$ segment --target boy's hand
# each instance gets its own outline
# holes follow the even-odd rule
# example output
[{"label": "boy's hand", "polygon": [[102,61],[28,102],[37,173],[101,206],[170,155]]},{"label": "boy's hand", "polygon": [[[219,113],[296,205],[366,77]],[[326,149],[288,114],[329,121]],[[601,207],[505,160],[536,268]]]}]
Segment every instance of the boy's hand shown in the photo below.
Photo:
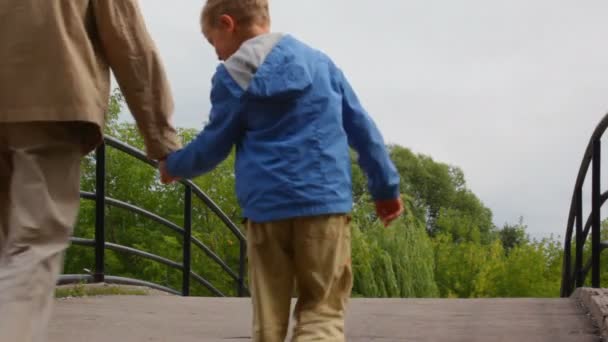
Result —
[{"label": "boy's hand", "polygon": [[165,160],[160,160],[159,163],[160,179],[162,184],[170,184],[180,180],[178,177],[174,177],[172,176],[168,173]]},{"label": "boy's hand", "polygon": [[375,202],[377,215],[382,221],[386,228],[394,220],[400,216],[404,211],[404,207],[401,198],[390,200],[383,200]]}]

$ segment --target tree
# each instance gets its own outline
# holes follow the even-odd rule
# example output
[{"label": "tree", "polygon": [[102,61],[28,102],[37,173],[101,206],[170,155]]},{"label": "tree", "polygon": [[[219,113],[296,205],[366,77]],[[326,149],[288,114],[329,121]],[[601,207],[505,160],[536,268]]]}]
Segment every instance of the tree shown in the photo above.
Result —
[{"label": "tree", "polygon": [[[479,239],[485,243],[491,243],[494,239],[494,228],[491,211],[467,188],[464,173],[460,168],[442,163],[435,162],[432,158],[422,155],[415,155],[408,149],[398,146],[391,146],[390,150],[392,159],[401,177],[401,191],[413,197],[413,211],[417,218],[425,222],[428,231],[432,237],[446,230],[445,220],[441,220],[440,216],[458,217],[469,221],[468,229],[460,229],[465,235],[477,229],[479,233]],[[455,240],[460,240],[460,237],[454,236]],[[452,229],[452,233],[459,232]]]},{"label": "tree", "polygon": [[523,222],[523,216],[518,224],[512,225],[508,223],[504,225],[502,229],[498,231],[498,234],[502,243],[503,247],[507,253],[516,247],[521,246],[529,242],[529,238],[526,232],[526,227]]},{"label": "tree", "polygon": [[[492,222],[492,213],[468,187],[464,173],[460,168],[435,161],[430,157],[416,154],[401,146],[390,146],[389,150],[401,177],[401,187],[407,213],[387,229],[376,218],[373,203],[367,191],[366,179],[352,154],[354,209],[352,213],[352,259],[354,274],[353,295],[365,297],[500,297],[523,296],[550,297],[559,295],[562,255],[561,244],[552,238],[530,242],[522,219],[516,225],[506,224],[498,231]],[[183,226],[184,194],[182,185],[162,186],[158,181],[158,174],[155,169],[121,152],[108,148],[107,153],[107,171],[106,188],[108,196],[136,205],[167,219],[179,226]],[[177,262],[182,262],[182,236],[161,225],[119,208],[107,207],[106,234],[108,242],[144,250]],[[239,241],[204,204],[195,199],[193,203],[193,236],[207,246],[234,270],[239,267]],[[107,251],[106,270],[113,275],[145,280],[178,289],[181,285],[181,272],[136,256]],[[196,178],[192,181],[209,195],[234,222],[240,222],[241,214],[235,191],[234,152],[211,173]],[[233,279],[201,250],[193,245],[192,254],[192,269],[226,294],[236,295],[236,287]],[[120,93],[115,92],[110,102],[106,133],[140,149],[144,145],[135,125],[119,121],[118,117],[123,101]],[[82,273],[84,269],[93,269],[95,260],[92,249],[74,246],[67,251],[65,273]],[[83,200],[74,236],[94,239],[94,202]],[[95,158],[87,155],[82,164],[82,190],[95,192]],[[183,142],[191,141],[198,131],[192,129],[179,129]],[[192,294],[204,296],[212,294],[202,286],[193,285]],[[608,279],[608,267],[602,269],[602,279]],[[604,222],[603,235],[608,236],[608,223]],[[590,244],[586,244],[585,255],[589,255]]]},{"label": "tree", "polygon": [[[376,219],[372,203],[364,188],[364,178],[361,173],[361,189],[353,215],[352,239],[353,243],[353,266],[355,270],[355,294],[367,297],[433,297],[439,295],[434,280],[432,245],[422,222],[411,215],[401,219],[386,230]],[[163,186],[159,184],[156,170],[121,152],[108,147],[106,189],[108,196],[142,207],[181,226],[183,222],[183,194],[181,185]],[[135,248],[176,261],[181,262],[182,237],[163,226],[119,208],[107,207],[106,236],[108,242]],[[199,201],[195,200],[193,210],[193,236],[201,241],[236,271],[239,261],[239,243],[218,218]],[[181,272],[132,255],[107,251],[106,270],[109,274],[146,280],[177,289],[181,288]],[[240,222],[240,210],[235,195],[234,152],[226,160],[210,173],[197,178],[192,181],[209,195],[234,222]],[[235,295],[235,283],[225,272],[198,249],[193,247],[192,263],[193,271],[204,277],[222,292]],[[118,114],[122,99],[116,93],[111,102],[111,111],[105,133],[138,148],[143,149],[143,142],[134,125],[118,121]],[[74,246],[68,250],[66,273],[82,273],[82,269],[93,269],[94,261],[92,250]],[[83,201],[75,236],[90,238],[94,237],[94,203]],[[95,176],[95,159],[89,156],[83,163],[82,189],[94,192]],[[195,137],[197,131],[189,129],[179,129],[180,134],[186,143]],[[210,295],[209,291],[196,285],[191,292],[195,295]]]}]

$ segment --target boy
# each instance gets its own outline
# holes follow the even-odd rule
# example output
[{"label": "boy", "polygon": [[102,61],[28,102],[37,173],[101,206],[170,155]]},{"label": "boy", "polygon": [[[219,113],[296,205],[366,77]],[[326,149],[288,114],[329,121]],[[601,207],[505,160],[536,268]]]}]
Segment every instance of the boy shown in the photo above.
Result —
[{"label": "boy", "polygon": [[160,166],[164,183],[179,177],[191,178],[211,170],[227,156],[236,144],[236,191],[247,225],[250,287],[253,303],[255,341],[283,341],[287,334],[292,290],[297,282],[299,297],[295,310],[294,341],[344,341],[344,310],[352,288],[349,213],[352,209],[352,196],[349,145],[358,152],[360,164],[367,174],[379,217],[387,225],[404,211],[399,195],[399,177],[389,157],[380,133],[361,105],[341,72],[328,57],[290,36],[270,32],[270,20],[267,0],[209,0],[204,7],[201,19],[203,33],[223,63],[217,68],[211,93],[212,108],[209,123],[193,142],[183,149],[170,155]]}]

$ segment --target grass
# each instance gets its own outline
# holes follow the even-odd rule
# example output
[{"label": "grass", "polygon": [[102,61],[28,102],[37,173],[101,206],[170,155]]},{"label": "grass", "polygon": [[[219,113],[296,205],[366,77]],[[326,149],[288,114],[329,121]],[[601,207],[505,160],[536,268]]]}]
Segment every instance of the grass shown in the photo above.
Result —
[{"label": "grass", "polygon": [[142,296],[149,295],[145,290],[128,288],[117,286],[87,286],[84,284],[78,284],[71,287],[56,288],[55,293],[55,297],[58,298],[81,297],[96,296],[116,296],[121,295]]}]

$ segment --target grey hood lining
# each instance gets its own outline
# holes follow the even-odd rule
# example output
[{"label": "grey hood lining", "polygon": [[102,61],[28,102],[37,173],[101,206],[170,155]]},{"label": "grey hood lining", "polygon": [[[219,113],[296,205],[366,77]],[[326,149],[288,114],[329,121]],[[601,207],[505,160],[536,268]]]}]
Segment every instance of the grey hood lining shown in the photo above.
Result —
[{"label": "grey hood lining", "polygon": [[264,62],[268,55],[285,35],[282,33],[268,33],[248,40],[242,44],[238,51],[229,58],[224,64],[228,72],[233,79],[243,90],[247,89],[258,69]]}]

